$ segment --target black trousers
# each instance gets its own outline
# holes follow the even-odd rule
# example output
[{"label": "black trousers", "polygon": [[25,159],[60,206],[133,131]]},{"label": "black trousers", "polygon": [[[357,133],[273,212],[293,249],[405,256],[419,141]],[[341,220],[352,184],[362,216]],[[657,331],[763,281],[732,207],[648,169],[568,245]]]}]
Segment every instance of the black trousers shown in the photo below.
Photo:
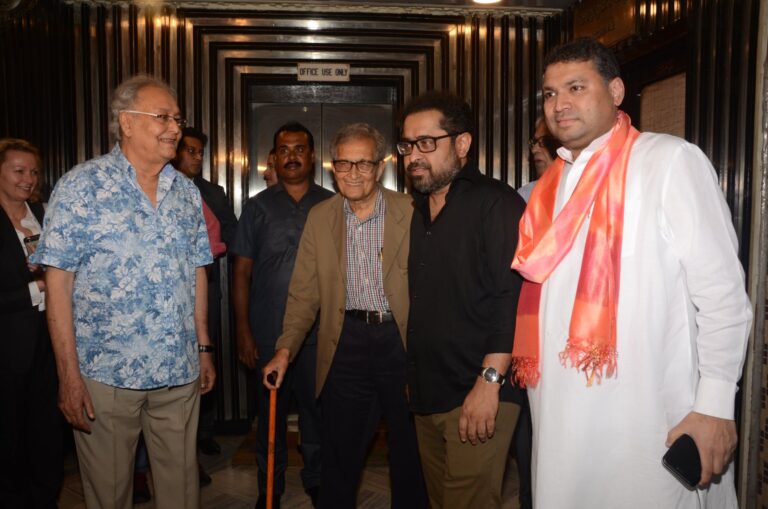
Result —
[{"label": "black trousers", "polygon": [[[220,259],[215,259],[208,280],[209,285],[208,300],[208,328],[209,338],[218,352],[222,352],[221,331]],[[218,385],[223,378],[216,385],[213,391],[201,396],[197,440],[213,439],[215,432],[216,410],[216,395],[222,388]],[[217,365],[217,373],[220,371]]]},{"label": "black trousers", "polygon": [[369,325],[355,318],[346,317],[336,352],[321,395],[322,420],[323,464],[319,507],[325,509],[338,509],[355,508],[359,482],[373,436],[383,414],[388,430],[389,465],[393,508],[427,508],[427,498],[419,457],[413,417],[409,410],[406,397],[406,357],[397,326],[394,321],[378,325]]},{"label": "black trousers", "polygon": [[[320,486],[321,460],[320,427],[321,422],[319,405],[315,397],[315,381],[317,344],[304,345],[286,372],[282,385],[277,394],[275,440],[275,493],[279,496],[285,492],[285,473],[288,461],[287,440],[287,417],[290,410],[292,401],[296,404],[300,437],[299,449],[301,453],[304,465],[300,473],[304,490]],[[267,476],[269,397],[269,392],[259,380],[257,392],[257,433],[256,452],[259,493],[266,495]],[[263,368],[274,356],[274,347],[258,346],[259,357],[257,373],[261,373]]]},{"label": "black trousers", "polygon": [[532,427],[530,409],[529,403],[526,395],[521,402],[521,407],[512,443],[513,441],[515,452],[515,458],[517,463],[520,483],[519,488],[519,497],[520,509],[532,509],[532,479],[531,474],[532,452]]},{"label": "black trousers", "polygon": [[40,325],[34,357],[30,369],[22,373],[15,373],[4,370],[0,371],[0,449],[2,456],[0,463],[0,507],[24,509],[30,508],[39,509],[56,508],[63,475],[62,444],[62,419],[57,404],[58,385],[54,358],[43,313],[39,313]]}]

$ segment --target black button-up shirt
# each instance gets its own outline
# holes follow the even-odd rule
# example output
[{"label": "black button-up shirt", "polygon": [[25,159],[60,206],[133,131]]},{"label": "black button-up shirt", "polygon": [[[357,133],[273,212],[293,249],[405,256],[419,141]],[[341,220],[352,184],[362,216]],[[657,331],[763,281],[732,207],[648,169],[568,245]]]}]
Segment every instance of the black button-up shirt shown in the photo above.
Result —
[{"label": "black button-up shirt", "polygon": [[222,186],[210,182],[199,176],[193,178],[194,183],[200,192],[202,198],[219,221],[221,229],[221,236],[222,240],[229,248],[233,241],[237,230],[237,219],[228,201],[224,190]]},{"label": "black button-up shirt", "polygon": [[[461,405],[480,374],[484,356],[491,353],[510,353],[513,345],[517,304],[522,278],[510,268],[518,238],[518,223],[525,206],[524,201],[511,187],[497,180],[482,175],[474,165],[468,163],[456,176],[446,196],[446,203],[433,223],[430,218],[428,196],[414,192],[415,208],[411,228],[409,263],[410,310],[407,335],[408,378],[411,408],[415,413],[426,414],[447,412]],[[500,401],[516,401],[519,395],[506,383],[500,394]]]},{"label": "black button-up shirt", "polygon": [[[289,284],[295,263],[299,243],[309,210],[316,204],[332,196],[332,192],[312,183],[308,191],[297,204],[287,192],[280,182],[246,201],[239,221],[236,239],[230,251],[235,255],[253,259],[249,299],[249,320],[256,345],[273,346],[282,329]],[[314,327],[306,342],[317,342]]]}]

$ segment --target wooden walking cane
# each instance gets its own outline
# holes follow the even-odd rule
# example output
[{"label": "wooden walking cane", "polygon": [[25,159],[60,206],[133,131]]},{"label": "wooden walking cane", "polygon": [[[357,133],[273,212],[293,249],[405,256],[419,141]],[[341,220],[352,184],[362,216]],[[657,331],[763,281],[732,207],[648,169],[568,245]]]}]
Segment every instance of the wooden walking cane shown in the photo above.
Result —
[{"label": "wooden walking cane", "polygon": [[[275,432],[276,416],[276,409],[277,389],[270,389],[268,437],[267,479],[266,509],[273,509],[274,487]],[[275,385],[277,373],[272,371],[267,377],[269,382],[273,385]]]}]

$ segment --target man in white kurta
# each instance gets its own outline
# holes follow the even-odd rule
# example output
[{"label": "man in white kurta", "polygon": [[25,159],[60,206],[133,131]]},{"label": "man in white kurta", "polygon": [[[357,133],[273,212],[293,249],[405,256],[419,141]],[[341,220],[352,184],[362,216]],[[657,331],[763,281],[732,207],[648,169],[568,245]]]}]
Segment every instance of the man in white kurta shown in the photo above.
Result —
[{"label": "man in white kurta", "polygon": [[[737,254],[737,244],[729,213],[711,164],[696,146],[669,135],[642,133],[632,147],[627,169],[616,340],[617,372],[588,388],[585,374],[559,362],[566,345],[590,218],[583,224],[572,247],[543,284],[540,306],[540,380],[528,390],[533,418],[533,489],[536,508],[737,508],[731,464],[705,488],[689,491],[662,466],[661,459],[667,449],[668,433],[692,412],[725,420],[733,420],[735,388],[741,372],[751,320],[750,304],[744,290],[744,276]],[[563,114],[571,95],[578,106],[580,90],[573,89],[573,76],[552,76],[549,85],[545,68],[545,113],[552,132],[565,143],[557,154],[566,161],[556,198],[555,215],[568,201],[591,155],[607,141],[610,131],[578,143],[568,139],[568,132],[578,121],[593,127],[600,112],[582,110],[577,114]],[[623,83],[620,98],[613,97],[614,112],[623,97]],[[590,60],[568,64],[596,67]],[[685,425],[675,430],[692,433]],[[592,87],[588,77],[581,82]],[[696,440],[701,450],[705,440]]]}]

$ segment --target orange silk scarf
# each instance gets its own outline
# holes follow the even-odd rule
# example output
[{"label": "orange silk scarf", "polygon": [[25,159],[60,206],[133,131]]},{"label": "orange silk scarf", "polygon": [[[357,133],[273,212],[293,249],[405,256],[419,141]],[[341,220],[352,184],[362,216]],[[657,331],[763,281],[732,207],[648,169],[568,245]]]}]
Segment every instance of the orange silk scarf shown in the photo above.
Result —
[{"label": "orange silk scarf", "polygon": [[616,369],[616,324],[623,229],[625,184],[630,150],[639,133],[631,124],[631,119],[620,110],[608,141],[591,156],[570,198],[554,220],[555,202],[565,162],[560,158],[546,171],[534,188],[528,205],[520,221],[518,246],[512,265],[525,279],[521,291],[518,307],[512,365],[515,381],[521,386],[535,386],[540,378],[539,363],[539,313],[542,285],[570,250],[585,220],[592,209],[566,347],[560,355],[560,361],[565,367],[570,360],[570,365],[585,373],[589,387],[596,378],[600,382],[603,375],[611,377]]}]

